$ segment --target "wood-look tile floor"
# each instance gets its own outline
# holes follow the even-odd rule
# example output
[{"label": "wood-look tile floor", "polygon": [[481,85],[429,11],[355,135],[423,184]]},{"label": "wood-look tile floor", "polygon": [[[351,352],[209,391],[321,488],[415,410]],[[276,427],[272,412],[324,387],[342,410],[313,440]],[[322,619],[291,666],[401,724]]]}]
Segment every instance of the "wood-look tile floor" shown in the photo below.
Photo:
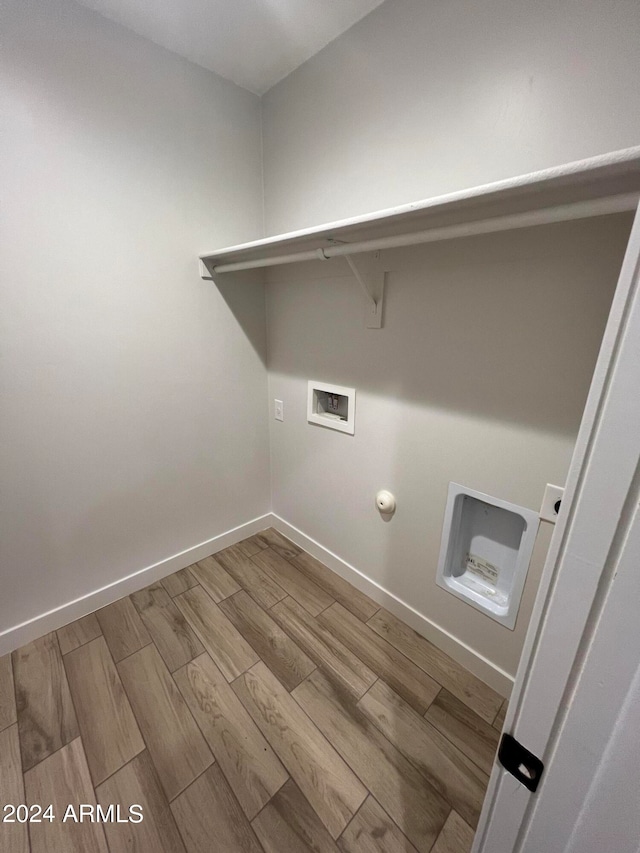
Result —
[{"label": "wood-look tile floor", "polygon": [[[469,853],[507,705],[500,696],[387,611],[271,528],[0,658],[0,806],[26,804],[32,817],[51,803],[54,821],[0,823],[0,850],[4,853],[212,853]],[[120,820],[94,820],[98,804],[108,817],[110,806],[120,806]],[[142,822],[126,822],[133,804],[142,808]],[[84,803],[84,821],[74,820]],[[62,820],[69,804],[75,811]]]}]

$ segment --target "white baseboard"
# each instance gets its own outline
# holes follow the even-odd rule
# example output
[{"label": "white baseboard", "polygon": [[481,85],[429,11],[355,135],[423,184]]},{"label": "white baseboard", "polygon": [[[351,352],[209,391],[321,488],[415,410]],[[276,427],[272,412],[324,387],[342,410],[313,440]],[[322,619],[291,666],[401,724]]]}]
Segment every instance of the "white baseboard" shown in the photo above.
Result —
[{"label": "white baseboard", "polygon": [[191,564],[259,532],[273,524],[273,516],[268,513],[159,562],[138,571],[38,616],[8,629],[0,633],[0,657],[42,636],[115,601]]},{"label": "white baseboard", "polygon": [[268,513],[157,563],[138,571],[0,633],[0,656],[113,602],[197,561],[272,526],[357,588],[385,607],[502,695],[509,697],[513,684],[513,678],[493,663],[351,565],[283,519],[272,513]]},{"label": "white baseboard", "polygon": [[432,621],[357,569],[278,516],[272,515],[271,525],[280,532],[372,599],[383,606],[503,696],[509,697],[514,681],[513,677],[463,642]]}]

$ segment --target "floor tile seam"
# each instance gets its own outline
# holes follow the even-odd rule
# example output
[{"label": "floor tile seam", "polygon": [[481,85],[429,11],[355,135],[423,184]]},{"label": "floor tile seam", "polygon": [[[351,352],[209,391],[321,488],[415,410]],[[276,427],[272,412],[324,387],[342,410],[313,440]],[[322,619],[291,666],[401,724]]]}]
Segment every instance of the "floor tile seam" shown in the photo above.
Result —
[{"label": "floor tile seam", "polygon": [[[429,723],[453,746],[465,755],[466,758],[470,761],[484,774],[490,777],[491,771],[488,772],[463,749],[458,744],[457,745],[447,733],[443,731],[428,718],[427,715],[430,709],[430,708],[421,716]],[[497,746],[496,748],[496,755],[497,753]]]}]

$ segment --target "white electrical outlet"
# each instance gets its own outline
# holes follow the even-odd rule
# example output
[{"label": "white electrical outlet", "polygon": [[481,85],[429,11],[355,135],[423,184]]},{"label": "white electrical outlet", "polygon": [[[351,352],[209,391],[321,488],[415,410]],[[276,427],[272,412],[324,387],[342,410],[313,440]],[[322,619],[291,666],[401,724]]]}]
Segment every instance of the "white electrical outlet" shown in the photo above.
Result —
[{"label": "white electrical outlet", "polygon": [[282,400],[274,399],[274,416],[276,420],[280,421],[284,421],[284,405]]},{"label": "white electrical outlet", "polygon": [[547,484],[545,490],[540,512],[540,519],[548,522],[555,523],[557,519],[560,506],[564,493],[564,488],[551,484]]}]

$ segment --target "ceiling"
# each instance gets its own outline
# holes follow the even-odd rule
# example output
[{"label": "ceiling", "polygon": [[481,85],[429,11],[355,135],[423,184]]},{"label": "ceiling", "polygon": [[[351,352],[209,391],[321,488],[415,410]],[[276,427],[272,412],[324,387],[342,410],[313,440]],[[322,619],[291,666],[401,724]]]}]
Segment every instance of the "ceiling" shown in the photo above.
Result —
[{"label": "ceiling", "polygon": [[262,94],[379,5],[384,0],[79,0],[83,5],[186,58],[257,94]]}]

